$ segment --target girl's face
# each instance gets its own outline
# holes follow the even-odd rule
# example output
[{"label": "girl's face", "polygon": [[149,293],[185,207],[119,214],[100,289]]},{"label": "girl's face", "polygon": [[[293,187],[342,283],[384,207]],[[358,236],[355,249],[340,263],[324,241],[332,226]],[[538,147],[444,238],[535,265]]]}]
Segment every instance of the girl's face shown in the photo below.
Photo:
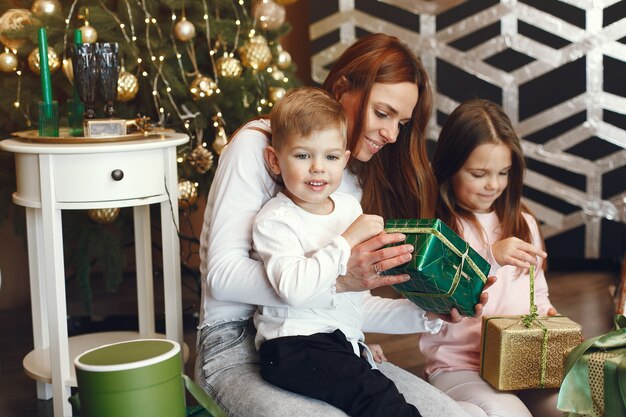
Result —
[{"label": "girl's face", "polygon": [[481,213],[487,213],[493,210],[493,203],[504,191],[508,183],[509,172],[512,166],[512,159],[511,150],[504,144],[487,143],[478,146],[474,149],[459,171],[452,178],[452,187],[457,203],[462,207],[472,212]]},{"label": "girl's face", "polygon": [[[413,110],[417,103],[418,97],[418,88],[414,83],[403,82],[401,83],[375,83],[372,87],[369,100],[366,106],[363,130],[358,140],[353,156],[359,161],[367,162],[385,145],[395,143],[401,127],[411,121]],[[341,95],[339,100],[345,108],[348,122],[348,137],[351,137],[356,116],[361,109],[357,106],[360,96],[360,92],[354,91],[349,91]]]}]

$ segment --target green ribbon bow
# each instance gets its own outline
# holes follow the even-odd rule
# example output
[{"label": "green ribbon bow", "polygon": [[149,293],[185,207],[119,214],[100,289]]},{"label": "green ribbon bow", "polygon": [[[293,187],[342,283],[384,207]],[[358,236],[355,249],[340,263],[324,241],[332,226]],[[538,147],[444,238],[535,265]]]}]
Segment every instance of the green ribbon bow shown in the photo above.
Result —
[{"label": "green ribbon bow", "polygon": [[540,327],[542,331],[541,358],[540,383],[539,388],[545,388],[546,375],[547,369],[547,358],[548,330],[544,324],[537,320],[538,316],[537,310],[538,310],[534,300],[534,276],[535,266],[531,265],[529,270],[530,286],[530,311],[528,315],[522,316],[522,321],[525,327],[528,328],[535,322]]},{"label": "green ribbon bow", "polygon": [[[588,353],[626,348],[626,318],[623,314],[614,316],[615,330],[606,334],[595,337],[585,341],[573,349],[567,357],[565,365],[565,376],[559,394],[557,408],[566,412],[568,416],[579,414],[593,414],[593,402],[590,387],[588,360]],[[616,417],[626,417],[626,350],[616,362],[612,360],[609,364],[609,369],[617,374],[617,381],[614,380],[612,384],[605,384],[604,400],[605,404],[605,416]]]}]

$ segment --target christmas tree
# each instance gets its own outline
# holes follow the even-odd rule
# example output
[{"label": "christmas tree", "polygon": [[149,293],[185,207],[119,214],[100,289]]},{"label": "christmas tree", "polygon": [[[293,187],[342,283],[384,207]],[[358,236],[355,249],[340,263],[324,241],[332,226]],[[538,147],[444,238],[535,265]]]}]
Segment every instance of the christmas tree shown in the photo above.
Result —
[{"label": "christmas tree", "polygon": [[[37,129],[37,103],[41,98],[37,33],[40,27],[46,27],[48,39],[48,61],[55,100],[59,102],[60,126],[67,126],[67,100],[72,98],[73,73],[70,48],[78,29],[83,43],[114,42],[119,44],[120,69],[115,108],[118,117],[130,119],[155,127],[169,128],[189,135],[191,141],[178,149],[180,221],[185,219],[185,210],[192,210],[198,195],[206,195],[219,155],[226,145],[229,135],[249,118],[269,113],[273,103],[298,82],[294,74],[295,67],[288,52],[282,49],[279,39],[291,29],[285,21],[285,5],[296,0],[194,0],[74,0],[70,2],[55,0],[12,0],[0,3],[0,41],[4,47],[0,61],[0,133],[7,138],[11,132]],[[88,307],[91,290],[89,276],[94,266],[99,266],[109,289],[114,290],[121,281],[124,268],[123,248],[132,244],[131,210],[103,209],[86,212],[64,212],[64,236],[67,266],[78,278]],[[0,155],[3,168],[0,177],[0,222],[5,218],[11,205],[9,196],[15,185],[12,155]],[[196,236],[181,236],[181,243],[196,244]],[[98,108],[97,118],[104,114]]]}]

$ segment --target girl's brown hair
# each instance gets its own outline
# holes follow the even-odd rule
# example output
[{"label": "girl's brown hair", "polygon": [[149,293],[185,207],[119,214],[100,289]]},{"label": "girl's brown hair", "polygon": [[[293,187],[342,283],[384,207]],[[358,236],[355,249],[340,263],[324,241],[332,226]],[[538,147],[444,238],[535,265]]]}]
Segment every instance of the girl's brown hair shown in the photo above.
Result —
[{"label": "girl's brown hair", "polygon": [[390,146],[385,146],[366,163],[351,158],[348,168],[358,176],[363,192],[361,202],[364,212],[378,214],[386,218],[400,218],[433,217],[436,195],[436,185],[426,150],[426,127],[431,114],[432,102],[432,93],[427,74],[418,57],[395,37],[382,34],[374,34],[362,38],[347,49],[334,64],[322,87],[339,99],[343,93],[350,91],[360,95],[359,108],[352,126],[352,132],[348,140],[348,148],[353,154],[359,145],[359,139],[362,135],[371,90],[374,83],[395,83],[408,82],[416,84],[418,88],[418,100],[409,123],[400,130],[396,143]]},{"label": "girl's brown hair", "polygon": [[465,218],[480,231],[481,229],[473,213],[463,208],[457,202],[452,187],[452,178],[463,166],[475,148],[483,144],[503,144],[511,150],[512,164],[509,174],[507,187],[494,203],[494,209],[501,224],[502,238],[514,236],[527,242],[532,242],[531,232],[522,215],[523,212],[530,213],[521,200],[525,167],[525,162],[519,138],[513,128],[509,118],[500,106],[490,101],[481,99],[473,99],[464,102],[453,111],[442,128],[433,158],[433,167],[439,186],[439,197],[437,207],[437,216],[458,233],[462,235],[458,219]]}]

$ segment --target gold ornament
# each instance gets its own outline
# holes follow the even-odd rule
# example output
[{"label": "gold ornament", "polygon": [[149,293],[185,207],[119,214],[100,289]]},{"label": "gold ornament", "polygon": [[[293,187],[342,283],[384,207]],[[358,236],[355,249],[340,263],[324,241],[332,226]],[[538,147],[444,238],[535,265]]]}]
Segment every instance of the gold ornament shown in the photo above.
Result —
[{"label": "gold ornament", "polygon": [[35,15],[40,16],[51,16],[59,14],[62,12],[62,6],[58,0],[37,0],[32,4],[31,10]]},{"label": "gold ornament", "polygon": [[181,20],[176,23],[174,27],[174,34],[176,38],[180,41],[184,42],[189,41],[195,37],[196,31],[195,27],[192,22],[188,21],[185,17],[182,17]]},{"label": "gold ornament", "polygon": [[216,128],[216,135],[212,146],[215,152],[220,155],[226,147],[228,142],[228,138],[226,134],[225,129],[221,125]]},{"label": "gold ornament", "polygon": [[200,74],[190,83],[190,91],[194,100],[197,100],[204,97],[211,96],[215,91],[217,87],[215,83],[210,77],[201,75]]},{"label": "gold ornament", "polygon": [[63,60],[62,65],[62,70],[63,72],[70,82],[73,82],[73,69],[72,60],[68,58]]},{"label": "gold ornament", "polygon": [[271,61],[272,55],[266,39],[260,34],[249,39],[239,50],[241,57],[242,64],[255,70],[262,70],[266,68]]},{"label": "gold ornament", "polygon": [[262,0],[257,2],[254,8],[254,18],[258,21],[261,28],[268,30],[277,30],[284,22],[286,13],[284,7],[270,0]]},{"label": "gold ornament", "polygon": [[[0,16],[0,32],[5,32],[9,31],[16,32],[21,32],[24,27],[32,24],[32,13],[26,9],[10,9]],[[0,42],[12,50],[16,50],[21,46],[25,39],[12,38],[5,35],[0,35]]]},{"label": "gold ornament", "polygon": [[281,87],[269,87],[269,98],[271,102],[275,103],[279,100],[283,98],[286,93],[285,89]]},{"label": "gold ornament", "polygon": [[79,28],[82,34],[82,39],[83,43],[94,43],[96,42],[98,38],[98,34],[96,30],[88,23],[90,22],[85,22],[85,25]]},{"label": "gold ornament", "polygon": [[18,65],[18,59],[16,55],[11,52],[6,51],[0,54],[0,71],[5,72],[13,72],[17,69]]},{"label": "gold ornament", "polygon": [[137,95],[139,88],[139,83],[137,77],[133,74],[128,72],[123,68],[121,68],[118,79],[117,92],[117,101],[124,102],[130,101]]},{"label": "gold ornament", "polygon": [[195,168],[198,173],[203,174],[211,168],[213,164],[213,155],[211,152],[201,145],[198,145],[190,154],[188,157],[188,161],[191,166]]},{"label": "gold ornament", "polygon": [[197,188],[193,182],[189,180],[185,180],[181,179],[178,183],[178,203],[179,207],[187,208],[193,205],[196,201],[198,195]]},{"label": "gold ornament", "polygon": [[279,81],[283,80],[284,76],[284,73],[279,69],[275,66],[273,66],[271,67],[272,71],[270,73],[272,78],[277,81]]},{"label": "gold ornament", "polygon": [[291,5],[292,4],[298,1],[296,0],[273,0],[277,3],[283,6]]},{"label": "gold ornament", "polygon": [[277,57],[276,61],[276,65],[281,69],[287,69],[290,65],[292,61],[291,55],[281,47],[281,48],[279,48]]},{"label": "gold ornament", "polygon": [[88,215],[90,219],[96,222],[104,224],[111,223],[116,220],[120,213],[120,208],[115,207],[113,208],[91,209],[88,210]]},{"label": "gold ornament", "polygon": [[238,59],[225,55],[218,59],[216,63],[216,68],[218,73],[223,77],[236,78],[241,76],[243,70],[241,62]]},{"label": "gold ornament", "polygon": [[[39,75],[40,73],[40,65],[39,48],[35,48],[28,56],[28,63],[30,68],[32,72]],[[57,54],[52,47],[48,47],[48,66],[51,73],[53,73],[60,68],[61,65],[60,60]]]}]

